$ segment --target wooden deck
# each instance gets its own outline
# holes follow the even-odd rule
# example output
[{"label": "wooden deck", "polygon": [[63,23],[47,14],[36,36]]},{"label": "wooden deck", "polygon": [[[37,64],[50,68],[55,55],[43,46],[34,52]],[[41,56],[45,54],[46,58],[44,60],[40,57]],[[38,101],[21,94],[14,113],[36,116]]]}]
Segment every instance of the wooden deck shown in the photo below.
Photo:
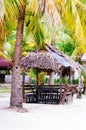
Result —
[{"label": "wooden deck", "polygon": [[[60,104],[58,103],[62,102],[62,104],[67,103],[69,103],[73,101],[73,92],[71,87],[69,90],[64,88],[66,88],[66,85],[62,85],[62,90],[61,89],[60,86],[61,85],[44,85],[40,86],[34,85],[24,85],[23,88],[24,101],[27,103],[37,103],[52,104]],[[62,96],[61,98],[61,91],[62,91]],[[73,87],[74,89],[74,86]]]}]

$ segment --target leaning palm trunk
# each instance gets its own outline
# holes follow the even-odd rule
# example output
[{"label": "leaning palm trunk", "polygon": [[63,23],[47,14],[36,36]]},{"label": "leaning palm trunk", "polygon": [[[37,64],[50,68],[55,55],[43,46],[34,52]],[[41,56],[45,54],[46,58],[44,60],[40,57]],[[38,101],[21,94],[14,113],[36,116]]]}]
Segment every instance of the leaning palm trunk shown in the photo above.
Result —
[{"label": "leaning palm trunk", "polygon": [[13,72],[12,77],[12,85],[11,94],[10,105],[11,107],[14,106],[23,108],[22,107],[23,98],[22,93],[22,89],[20,75],[20,69],[21,71],[20,65],[21,67],[20,63],[21,59],[22,43],[23,31],[24,21],[25,13],[25,9],[26,5],[25,0],[23,0],[23,2],[20,8],[19,12],[18,25],[16,39],[16,44],[14,58]]}]

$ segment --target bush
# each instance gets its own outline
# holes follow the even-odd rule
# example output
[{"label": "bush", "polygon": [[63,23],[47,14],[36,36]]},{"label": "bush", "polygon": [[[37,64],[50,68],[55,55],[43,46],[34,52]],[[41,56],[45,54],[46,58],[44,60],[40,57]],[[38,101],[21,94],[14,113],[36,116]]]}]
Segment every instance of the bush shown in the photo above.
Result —
[{"label": "bush", "polygon": [[74,79],[74,84],[78,84],[79,83],[79,79]]},{"label": "bush", "polygon": [[46,77],[44,79],[44,84],[49,84],[49,79],[50,78]]},{"label": "bush", "polygon": [[55,85],[61,84],[60,83],[60,79],[59,78],[55,78],[54,81]]}]

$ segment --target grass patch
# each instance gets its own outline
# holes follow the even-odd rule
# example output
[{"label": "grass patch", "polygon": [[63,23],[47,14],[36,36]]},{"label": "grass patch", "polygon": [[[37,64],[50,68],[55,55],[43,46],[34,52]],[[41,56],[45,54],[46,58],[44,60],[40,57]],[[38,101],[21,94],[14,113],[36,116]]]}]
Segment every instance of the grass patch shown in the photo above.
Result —
[{"label": "grass patch", "polygon": [[4,93],[9,94],[11,92],[11,88],[9,87],[3,87],[5,86],[1,87],[0,85],[0,94],[6,94]]}]

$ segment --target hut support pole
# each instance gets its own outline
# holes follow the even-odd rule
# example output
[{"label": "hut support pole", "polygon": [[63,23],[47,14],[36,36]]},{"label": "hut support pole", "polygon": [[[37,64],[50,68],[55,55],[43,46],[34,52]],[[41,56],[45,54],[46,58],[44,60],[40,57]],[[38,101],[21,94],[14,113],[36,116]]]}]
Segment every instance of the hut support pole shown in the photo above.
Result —
[{"label": "hut support pole", "polygon": [[24,91],[25,79],[25,72],[23,70],[22,79],[22,87],[23,91],[22,89],[23,97],[23,102],[24,100],[25,95],[24,97],[25,94]]},{"label": "hut support pole", "polygon": [[60,104],[62,104],[62,69],[60,72]]},{"label": "hut support pole", "polygon": [[70,84],[74,84],[74,72],[70,66]]},{"label": "hut support pole", "polygon": [[39,101],[38,96],[39,98],[38,86],[38,69],[36,69],[36,100],[37,104]]},{"label": "hut support pole", "polygon": [[81,75],[81,71],[79,71],[79,80],[78,91],[77,98],[81,99],[82,97],[82,95],[83,83]]},{"label": "hut support pole", "polygon": [[71,84],[71,70],[69,68],[69,84]]},{"label": "hut support pole", "polygon": [[36,82],[38,88],[38,69],[36,69]]},{"label": "hut support pole", "polygon": [[51,72],[50,75],[49,85],[54,85],[54,77],[55,73],[53,72]]},{"label": "hut support pole", "polygon": [[71,81],[73,85],[74,83],[74,73],[73,71],[71,75],[72,77],[72,81]]}]

